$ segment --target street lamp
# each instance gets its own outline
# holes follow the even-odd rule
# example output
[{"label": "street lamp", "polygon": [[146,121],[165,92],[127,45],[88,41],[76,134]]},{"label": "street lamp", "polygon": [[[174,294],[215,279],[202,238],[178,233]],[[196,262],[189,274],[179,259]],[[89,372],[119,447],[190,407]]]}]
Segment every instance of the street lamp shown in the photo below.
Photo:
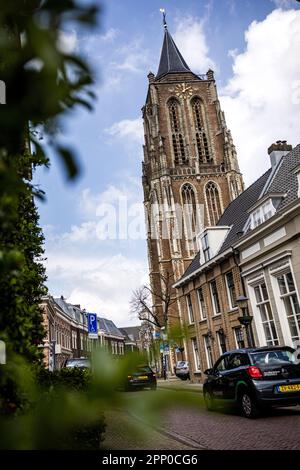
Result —
[{"label": "street lamp", "polygon": [[236,302],[239,308],[242,312],[242,316],[238,317],[238,319],[241,325],[245,326],[246,332],[247,337],[248,347],[254,347],[254,344],[253,337],[251,329],[251,325],[253,318],[249,313],[248,308],[248,297],[241,295],[236,300]]}]

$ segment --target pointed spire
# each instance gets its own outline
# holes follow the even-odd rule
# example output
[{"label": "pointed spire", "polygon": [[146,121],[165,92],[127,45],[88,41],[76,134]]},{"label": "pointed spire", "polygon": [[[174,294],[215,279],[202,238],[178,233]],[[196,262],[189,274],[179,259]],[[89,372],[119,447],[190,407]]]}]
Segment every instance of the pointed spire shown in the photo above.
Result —
[{"label": "pointed spire", "polygon": [[166,15],[165,9],[161,8],[160,11],[163,15],[163,24],[165,32],[164,35],[164,39],[161,54],[159,66],[156,78],[159,78],[164,75],[168,73],[181,72],[191,72],[187,64],[183,58],[167,28]]}]

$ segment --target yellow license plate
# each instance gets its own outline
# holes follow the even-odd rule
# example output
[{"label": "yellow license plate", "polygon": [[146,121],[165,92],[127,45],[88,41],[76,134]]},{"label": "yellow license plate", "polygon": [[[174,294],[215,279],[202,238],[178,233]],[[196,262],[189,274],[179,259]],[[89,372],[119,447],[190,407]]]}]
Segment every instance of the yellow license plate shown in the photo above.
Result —
[{"label": "yellow license plate", "polygon": [[296,391],[300,391],[300,384],[290,384],[292,385],[287,385],[279,386],[278,389],[281,392],[287,392]]},{"label": "yellow license plate", "polygon": [[139,376],[138,379],[141,380],[147,380],[148,378],[148,376]]}]

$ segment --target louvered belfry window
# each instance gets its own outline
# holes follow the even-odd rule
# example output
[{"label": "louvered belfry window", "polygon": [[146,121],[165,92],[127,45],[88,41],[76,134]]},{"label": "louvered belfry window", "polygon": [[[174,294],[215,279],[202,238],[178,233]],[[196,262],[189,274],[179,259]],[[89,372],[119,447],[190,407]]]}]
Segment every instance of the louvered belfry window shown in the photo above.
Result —
[{"label": "louvered belfry window", "polygon": [[189,183],[185,183],[182,187],[182,191],[183,211],[186,228],[188,235],[192,238],[193,231],[195,232],[197,224],[197,213],[195,193],[193,187]]},{"label": "louvered belfry window", "polygon": [[170,120],[172,135],[172,144],[175,164],[183,164],[187,163],[187,159],[184,138],[181,119],[180,105],[177,100],[173,98],[168,102]]},{"label": "louvered belfry window", "polygon": [[211,181],[207,183],[206,188],[206,195],[209,214],[211,225],[216,225],[222,213],[220,198],[219,192],[217,186],[214,182]]},{"label": "louvered belfry window", "polygon": [[208,141],[203,122],[202,113],[202,109],[201,100],[198,98],[194,98],[192,102],[193,116],[194,117],[195,135],[196,147],[198,155],[199,163],[211,163],[212,159],[210,153]]}]

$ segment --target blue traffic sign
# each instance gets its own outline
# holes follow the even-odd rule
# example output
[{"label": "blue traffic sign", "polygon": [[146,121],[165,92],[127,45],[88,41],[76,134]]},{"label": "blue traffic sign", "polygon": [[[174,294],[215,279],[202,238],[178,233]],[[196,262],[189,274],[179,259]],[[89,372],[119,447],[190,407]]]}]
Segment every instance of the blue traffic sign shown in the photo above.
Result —
[{"label": "blue traffic sign", "polygon": [[89,313],[88,316],[88,333],[95,334],[99,333],[98,332],[97,314],[93,313]]}]

